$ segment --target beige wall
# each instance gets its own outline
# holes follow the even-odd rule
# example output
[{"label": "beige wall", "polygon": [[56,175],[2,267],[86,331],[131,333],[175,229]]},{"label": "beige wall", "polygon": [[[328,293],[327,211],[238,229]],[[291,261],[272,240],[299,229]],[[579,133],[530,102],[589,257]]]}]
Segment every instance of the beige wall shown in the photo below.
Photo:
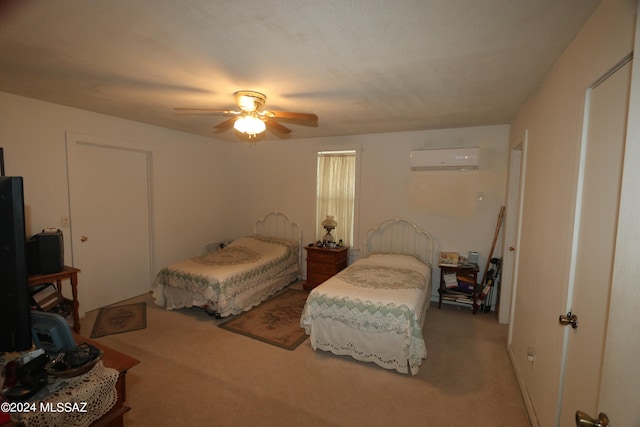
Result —
[{"label": "beige wall", "polygon": [[[355,241],[361,245],[367,230],[388,217],[401,216],[411,220],[434,235],[436,252],[440,250],[457,251],[465,255],[468,251],[479,251],[482,269],[492,242],[499,210],[505,199],[507,148],[509,126],[502,125],[481,127],[370,135],[322,139],[289,140],[262,142],[254,145],[235,144],[233,150],[233,165],[237,188],[232,205],[236,208],[235,236],[251,232],[250,226],[256,213],[277,210],[284,211],[303,226],[305,244],[315,241],[315,187],[316,153],[323,150],[358,149],[358,196]],[[409,165],[410,150],[444,147],[480,147],[481,164],[479,171],[411,171]],[[476,201],[478,193],[483,193],[483,202]],[[353,248],[352,257],[358,255],[358,248]],[[339,224],[334,234],[339,238],[340,229]],[[438,277],[436,268],[433,281]]]},{"label": "beige wall", "polygon": [[[142,143],[154,149],[153,159],[156,267],[159,268],[169,262],[189,256],[201,251],[204,243],[223,239],[228,236],[228,225],[234,216],[221,202],[230,199],[228,159],[232,152],[229,144],[134,122],[12,95],[0,92],[0,128],[2,132],[0,146],[4,148],[6,175],[24,176],[27,231],[29,235],[39,232],[45,227],[61,227],[65,236],[65,262],[71,263],[69,228],[62,228],[61,217],[70,215],[66,165],[65,132],[72,132],[132,144]],[[123,242],[112,242],[114,251]]]},{"label": "beige wall", "polygon": [[[557,405],[562,339],[562,331],[557,324],[558,316],[566,310],[573,223],[575,205],[582,120],[585,92],[588,87],[632,51],[635,20],[635,0],[610,0],[603,3],[550,72],[545,82],[520,110],[511,124],[510,146],[514,147],[522,141],[524,133],[528,129],[528,144],[521,242],[519,253],[520,260],[515,305],[515,317],[512,323],[512,341],[510,346],[515,367],[534,406],[541,425],[553,425]],[[530,347],[536,350],[536,365],[527,361],[527,351]]]},{"label": "beige wall", "polygon": [[[2,129],[7,175],[24,176],[28,234],[32,234],[46,227],[61,227],[61,217],[70,215],[66,170],[65,131],[154,146],[153,169],[156,270],[169,263],[200,252],[205,243],[230,239],[250,233],[256,218],[271,210],[282,210],[303,227],[305,244],[315,240],[315,153],[320,150],[350,148],[359,150],[359,192],[357,241],[362,242],[365,231],[387,217],[400,216],[410,219],[434,234],[437,250],[459,251],[464,254],[471,250],[480,252],[483,266],[492,240],[499,207],[504,204],[509,129],[507,125],[322,139],[265,141],[257,144],[232,144],[12,95],[0,92],[0,125]],[[481,167],[479,171],[461,172],[410,172],[409,153],[414,148],[481,147]],[[65,239],[65,259],[70,263],[70,239]],[[484,201],[477,202],[477,193],[483,193]],[[120,242],[112,242],[115,250]]]}]

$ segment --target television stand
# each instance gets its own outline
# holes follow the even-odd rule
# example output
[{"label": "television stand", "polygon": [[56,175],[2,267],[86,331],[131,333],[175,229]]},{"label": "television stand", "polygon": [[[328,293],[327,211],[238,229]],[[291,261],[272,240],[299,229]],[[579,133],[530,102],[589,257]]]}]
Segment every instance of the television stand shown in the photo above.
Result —
[{"label": "television stand", "polygon": [[[63,270],[56,273],[32,275],[28,277],[28,283],[29,287],[33,287],[44,284],[55,282],[59,298],[70,304],[73,318],[73,329],[76,333],[80,333],[80,321],[78,312],[79,306],[77,295],[77,284],[78,286],[77,274],[82,270],[72,267],[64,266]],[[64,298],[62,294],[62,280],[69,280],[72,293],[72,299]]]}]

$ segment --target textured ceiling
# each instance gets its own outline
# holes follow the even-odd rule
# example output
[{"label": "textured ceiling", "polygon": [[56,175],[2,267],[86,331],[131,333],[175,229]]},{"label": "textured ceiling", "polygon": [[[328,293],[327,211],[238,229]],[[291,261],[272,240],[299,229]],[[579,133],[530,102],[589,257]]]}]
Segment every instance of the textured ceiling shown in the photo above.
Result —
[{"label": "textured ceiling", "polygon": [[[238,140],[233,131],[214,133],[213,126],[227,119],[222,116],[177,116],[172,107],[234,108],[234,91],[248,89],[267,94],[266,109],[316,113],[319,117],[318,128],[289,124],[292,138],[336,136],[510,123],[513,115],[548,72],[600,2],[596,0],[239,0],[11,0],[0,0],[0,91],[220,139]],[[267,139],[279,139],[271,133]]]}]

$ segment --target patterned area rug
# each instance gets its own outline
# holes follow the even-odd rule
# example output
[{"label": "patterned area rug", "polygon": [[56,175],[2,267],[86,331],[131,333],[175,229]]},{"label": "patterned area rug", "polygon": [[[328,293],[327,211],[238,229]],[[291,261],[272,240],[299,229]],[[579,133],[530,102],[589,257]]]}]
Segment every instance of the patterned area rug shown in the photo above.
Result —
[{"label": "patterned area rug", "polygon": [[221,328],[253,338],[289,350],[295,350],[307,337],[304,329],[300,327],[300,318],[309,292],[295,289],[288,289],[247,312],[242,313],[219,325]]},{"label": "patterned area rug", "polygon": [[133,304],[101,308],[97,317],[90,337],[95,338],[137,330],[146,328],[146,302]]}]

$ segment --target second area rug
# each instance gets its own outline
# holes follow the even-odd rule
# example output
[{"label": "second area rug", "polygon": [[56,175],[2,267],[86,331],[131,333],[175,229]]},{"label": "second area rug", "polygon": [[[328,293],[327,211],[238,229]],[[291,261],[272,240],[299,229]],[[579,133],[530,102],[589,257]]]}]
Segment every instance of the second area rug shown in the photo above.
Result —
[{"label": "second area rug", "polygon": [[248,311],[240,314],[219,325],[221,328],[253,338],[289,350],[295,350],[307,337],[304,329],[300,327],[300,320],[308,292],[295,289],[288,289]]},{"label": "second area rug", "polygon": [[142,329],[146,328],[146,302],[118,306],[106,307],[100,309],[97,317],[90,337],[94,338]]}]

